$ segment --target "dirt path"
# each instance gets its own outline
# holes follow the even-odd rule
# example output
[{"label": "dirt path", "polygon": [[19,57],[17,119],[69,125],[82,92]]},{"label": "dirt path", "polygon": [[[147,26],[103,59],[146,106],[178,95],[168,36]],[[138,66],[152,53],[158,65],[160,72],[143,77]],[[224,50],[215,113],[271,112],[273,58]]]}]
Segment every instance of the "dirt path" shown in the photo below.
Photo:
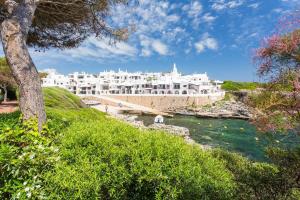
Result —
[{"label": "dirt path", "polygon": [[0,114],[5,113],[10,113],[16,111],[18,108],[18,102],[16,101],[12,101],[8,102],[4,102],[6,103],[2,102],[0,105]]}]

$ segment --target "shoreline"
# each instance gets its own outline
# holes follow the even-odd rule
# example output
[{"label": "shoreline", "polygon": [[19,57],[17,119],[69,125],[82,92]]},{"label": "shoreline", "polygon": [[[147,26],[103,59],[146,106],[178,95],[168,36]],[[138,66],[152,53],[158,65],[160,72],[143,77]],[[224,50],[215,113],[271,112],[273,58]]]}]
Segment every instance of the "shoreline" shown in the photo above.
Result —
[{"label": "shoreline", "polygon": [[249,120],[253,119],[256,115],[257,111],[254,110],[247,106],[247,105],[240,101],[230,100],[232,101],[220,101],[215,103],[211,105],[204,106],[197,108],[183,108],[175,110],[169,111],[169,113],[176,115],[190,116],[194,116],[198,118],[203,118],[224,119],[234,119]]},{"label": "shoreline", "polygon": [[[249,120],[253,119],[256,115],[255,110],[249,108],[247,105],[240,101],[233,100],[225,101],[223,100],[209,105],[196,108],[192,108],[188,107],[178,109],[163,111],[171,115],[167,116],[169,117],[173,115],[193,116],[198,118],[227,119],[232,119]],[[92,107],[103,112],[105,112],[111,117],[129,124],[137,128],[144,130],[148,130],[163,131],[170,134],[178,136],[183,138],[186,143],[191,145],[195,145],[199,147],[204,150],[211,149],[213,148],[213,146],[207,145],[203,145],[197,142],[192,138],[191,138],[189,129],[185,127],[162,124],[156,124],[153,119],[153,124],[146,126],[143,121],[136,120],[139,115],[149,115],[155,117],[155,114],[141,111],[137,112],[126,112],[118,107],[114,106],[108,106],[108,109],[106,110],[104,105],[95,105],[90,107]]]},{"label": "shoreline", "polygon": [[[148,126],[145,125],[143,121],[141,121],[137,120],[138,116],[138,115],[127,114],[123,114],[112,112],[107,112],[108,116],[126,123],[135,127],[136,128],[143,130],[147,130],[160,131],[165,132],[169,134],[183,138],[186,143],[190,145],[194,145],[197,146],[203,150],[213,149],[212,148],[212,146],[207,145],[203,145],[197,142],[193,139],[191,138],[189,129],[185,127],[179,126],[170,125],[162,124],[158,124],[154,123]],[[95,106],[92,107],[94,108],[101,111],[102,111],[99,107]]]},{"label": "shoreline", "polygon": [[251,120],[251,117],[249,116],[234,115],[230,114],[218,113],[189,113],[175,112],[170,114],[176,115],[189,116],[193,116],[199,118],[208,119],[212,118],[213,119],[236,119],[247,120],[245,121]]}]

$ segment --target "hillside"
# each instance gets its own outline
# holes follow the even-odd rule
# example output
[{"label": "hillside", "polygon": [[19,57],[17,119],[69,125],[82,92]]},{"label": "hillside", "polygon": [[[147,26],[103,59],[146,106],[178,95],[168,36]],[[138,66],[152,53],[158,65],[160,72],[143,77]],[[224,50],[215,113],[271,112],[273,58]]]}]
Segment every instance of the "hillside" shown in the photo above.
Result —
[{"label": "hillside", "polygon": [[[183,199],[199,199],[204,197],[208,199],[229,199],[233,194],[234,184],[231,173],[225,169],[224,165],[209,153],[185,144],[181,138],[158,132],[141,131],[128,125],[110,118],[94,109],[82,108],[79,98],[62,89],[54,88],[46,88],[44,92],[48,118],[48,127],[44,130],[43,135],[38,135],[35,122],[23,125],[18,122],[18,113],[2,116],[0,120],[5,124],[0,133],[1,138],[0,161],[1,171],[0,196],[11,199],[15,195],[38,198],[44,195],[52,199]],[[14,176],[18,169],[18,179]],[[3,164],[8,163],[9,167]]]},{"label": "hillside", "polygon": [[45,106],[49,108],[54,108],[59,109],[57,108],[68,109],[77,109],[85,107],[84,105],[79,98],[75,95],[71,93],[66,90],[56,87],[53,87],[49,88],[43,88],[43,92],[44,96]]}]

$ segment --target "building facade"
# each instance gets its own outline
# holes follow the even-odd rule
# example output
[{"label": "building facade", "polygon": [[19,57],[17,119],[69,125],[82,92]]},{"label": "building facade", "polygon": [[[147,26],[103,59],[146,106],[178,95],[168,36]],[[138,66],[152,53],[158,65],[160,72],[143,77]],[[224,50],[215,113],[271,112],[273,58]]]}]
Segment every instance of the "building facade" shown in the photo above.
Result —
[{"label": "building facade", "polygon": [[219,95],[224,93],[221,89],[222,81],[214,81],[210,80],[206,73],[200,74],[183,75],[179,73],[175,63],[172,71],[168,73],[147,73],[139,72],[131,73],[119,70],[118,72],[108,71],[101,72],[97,75],[77,72],[65,76],[57,73],[53,70],[47,70],[48,76],[42,79],[42,86],[45,87],[56,86],[64,88],[78,95],[195,95]]}]

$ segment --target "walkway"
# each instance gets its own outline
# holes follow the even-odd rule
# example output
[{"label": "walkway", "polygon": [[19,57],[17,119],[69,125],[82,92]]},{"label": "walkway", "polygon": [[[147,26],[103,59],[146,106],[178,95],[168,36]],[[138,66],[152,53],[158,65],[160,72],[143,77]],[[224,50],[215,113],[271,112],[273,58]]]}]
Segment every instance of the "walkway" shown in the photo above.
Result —
[{"label": "walkway", "polygon": [[16,101],[12,101],[8,102],[4,102],[6,103],[2,102],[0,105],[0,114],[4,113],[8,113],[15,112],[18,108],[18,102]]},{"label": "walkway", "polygon": [[[135,104],[120,100],[105,96],[97,96],[95,97],[87,97],[87,99],[93,99],[94,101],[98,99],[99,100],[103,100],[107,102],[110,102],[114,104],[120,104],[123,106],[121,107],[109,106],[108,110],[112,109],[115,110],[111,112],[118,112],[116,111],[122,112],[131,111],[135,111],[139,112],[152,114],[156,115],[171,116],[170,114],[163,112],[147,107],[136,104]],[[105,111],[105,106],[97,105],[99,106],[93,106],[96,107],[102,110],[104,109]]]}]

